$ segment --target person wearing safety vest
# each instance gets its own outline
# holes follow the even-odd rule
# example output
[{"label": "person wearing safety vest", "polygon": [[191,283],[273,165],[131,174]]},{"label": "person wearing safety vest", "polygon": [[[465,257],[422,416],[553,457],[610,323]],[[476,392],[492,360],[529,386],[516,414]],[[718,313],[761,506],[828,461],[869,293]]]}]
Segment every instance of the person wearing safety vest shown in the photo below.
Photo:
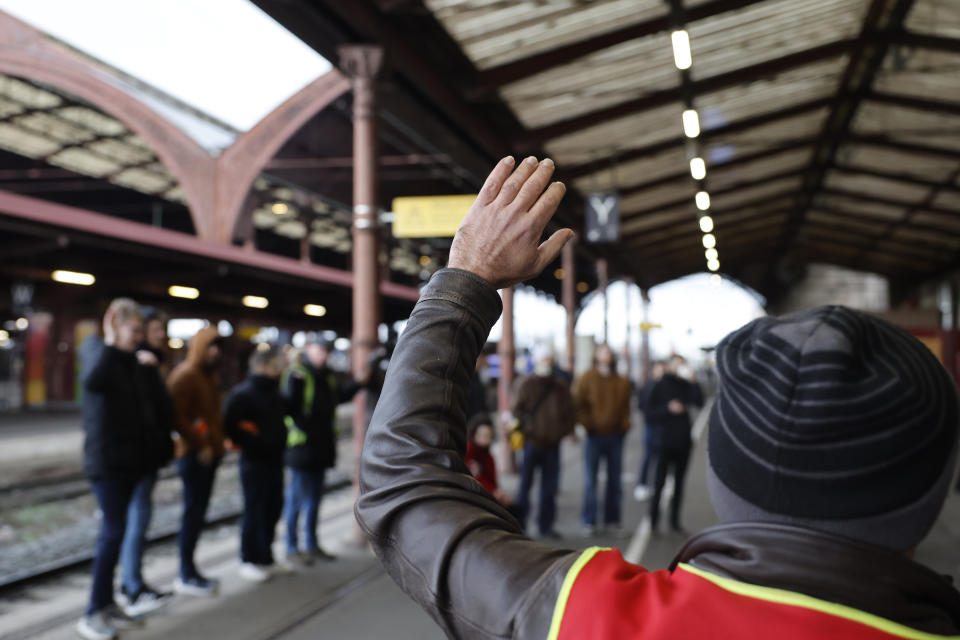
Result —
[{"label": "person wearing safety vest", "polygon": [[[335,412],[337,405],[349,401],[360,388],[353,380],[341,380],[327,365],[332,346],[320,336],[311,336],[302,354],[297,353],[281,379],[281,388],[291,412],[284,420],[288,430],[285,463],[290,469],[290,480],[285,499],[284,515],[286,526],[286,550],[288,560],[308,565],[315,559],[330,561],[335,557],[323,550],[318,541],[317,523],[326,470],[335,466],[337,455],[335,425]],[[299,527],[301,513],[303,517],[303,547],[300,546]]]},{"label": "person wearing safety vest", "polygon": [[537,275],[555,259],[572,232],[562,228],[541,245],[539,238],[565,192],[561,183],[549,185],[554,163],[504,158],[489,177],[453,239],[447,267],[436,272],[424,288],[399,341],[365,443],[359,473],[358,521],[391,577],[425,609],[450,638],[579,640],[754,639],[870,640],[960,638],[960,594],[945,577],[911,559],[914,550],[936,522],[950,487],[957,456],[960,414],[955,383],[933,354],[916,337],[874,316],[842,307],[822,307],[780,318],[762,317],[726,337],[716,348],[719,391],[710,416],[707,473],[711,499],[723,523],[688,540],[668,570],[651,571],[625,561],[617,549],[560,549],[525,538],[517,521],[474,479],[464,462],[467,391],[475,359],[502,309],[497,290]]}]

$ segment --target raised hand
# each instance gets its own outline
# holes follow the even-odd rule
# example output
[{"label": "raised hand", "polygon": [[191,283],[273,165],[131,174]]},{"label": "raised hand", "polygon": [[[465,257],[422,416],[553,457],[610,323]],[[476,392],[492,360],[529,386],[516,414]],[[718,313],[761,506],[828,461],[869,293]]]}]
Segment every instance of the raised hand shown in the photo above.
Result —
[{"label": "raised hand", "polygon": [[575,234],[569,229],[559,230],[540,245],[539,240],[547,223],[555,212],[565,192],[565,186],[558,181],[547,186],[556,167],[550,158],[539,162],[533,157],[528,157],[516,167],[512,156],[500,161],[488,177],[476,200],[461,224],[451,246],[448,267],[469,271],[483,278],[497,289],[507,287],[537,275],[558,256],[561,249]]}]

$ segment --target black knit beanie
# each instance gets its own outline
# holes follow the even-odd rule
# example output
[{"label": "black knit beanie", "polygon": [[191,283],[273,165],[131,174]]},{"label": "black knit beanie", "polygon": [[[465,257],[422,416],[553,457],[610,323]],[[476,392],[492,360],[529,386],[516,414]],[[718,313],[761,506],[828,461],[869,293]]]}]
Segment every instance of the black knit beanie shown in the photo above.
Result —
[{"label": "black knit beanie", "polygon": [[903,551],[914,546],[929,532],[945,499],[957,453],[958,403],[955,384],[928,348],[905,331],[871,315],[838,306],[826,306],[778,318],[760,318],[726,337],[717,348],[719,392],[710,417],[708,481],[712,500],[722,520],[760,520],[805,525]]}]

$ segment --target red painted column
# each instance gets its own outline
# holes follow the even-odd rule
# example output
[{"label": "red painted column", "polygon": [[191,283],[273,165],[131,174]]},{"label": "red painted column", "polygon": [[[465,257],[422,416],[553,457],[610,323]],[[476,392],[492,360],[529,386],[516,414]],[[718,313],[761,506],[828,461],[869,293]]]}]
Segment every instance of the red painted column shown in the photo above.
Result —
[{"label": "red painted column", "polygon": [[497,348],[500,364],[500,374],[498,382],[498,407],[500,419],[501,438],[499,438],[501,455],[497,465],[509,472],[516,472],[515,461],[511,453],[507,431],[508,425],[505,419],[511,408],[511,401],[515,372],[514,313],[514,287],[501,290],[503,304],[502,321],[502,335]]},{"label": "red painted column", "polygon": [[[352,368],[355,377],[362,380],[368,376],[368,363],[370,354],[377,344],[379,310],[379,286],[377,182],[378,153],[377,144],[376,76],[381,66],[383,55],[382,47],[369,45],[351,45],[340,48],[341,68],[351,79],[353,90],[353,197],[354,201],[352,266],[353,270],[353,301]],[[360,392],[354,399],[354,490],[358,493],[358,468],[365,434],[366,418],[366,392]],[[355,534],[358,541],[364,540],[361,530],[356,527]]]},{"label": "red painted column", "polygon": [[576,238],[566,244],[562,251],[562,267],[563,271],[562,290],[562,301],[566,314],[566,343],[567,353],[565,367],[572,376],[575,372],[575,347],[576,299],[575,286],[576,280],[575,247]]},{"label": "red painted column", "polygon": [[597,262],[597,272],[599,289],[602,295],[603,307],[603,343],[609,343],[608,324],[608,303],[607,288],[609,283],[608,278],[608,264],[606,259],[600,258]]}]

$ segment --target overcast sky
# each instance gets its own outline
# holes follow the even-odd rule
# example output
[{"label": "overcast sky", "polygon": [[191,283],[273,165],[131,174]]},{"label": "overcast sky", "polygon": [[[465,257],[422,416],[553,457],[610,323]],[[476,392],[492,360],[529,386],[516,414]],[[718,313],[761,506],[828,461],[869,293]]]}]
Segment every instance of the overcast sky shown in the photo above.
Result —
[{"label": "overcast sky", "polygon": [[0,8],[63,41],[132,75],[241,130],[248,129],[288,97],[330,68],[327,61],[246,0],[0,0]]}]

